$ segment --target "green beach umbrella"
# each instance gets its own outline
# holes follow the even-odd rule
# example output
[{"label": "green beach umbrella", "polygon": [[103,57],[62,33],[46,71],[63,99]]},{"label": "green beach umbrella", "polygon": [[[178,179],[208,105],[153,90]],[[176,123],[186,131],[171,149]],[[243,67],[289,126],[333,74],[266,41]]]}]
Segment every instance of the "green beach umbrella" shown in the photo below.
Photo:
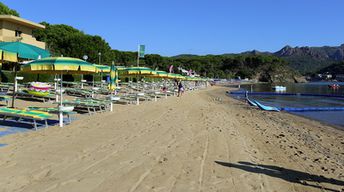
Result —
[{"label": "green beach umbrella", "polygon": [[113,64],[111,65],[110,76],[110,82],[109,89],[113,91],[115,90],[118,84],[118,72],[117,67]]},{"label": "green beach umbrella", "polygon": [[97,71],[96,67],[92,64],[80,59],[68,57],[50,57],[46,58],[40,59],[21,66],[21,70],[24,72],[35,73],[56,74],[85,74],[96,73]]},{"label": "green beach umbrella", "polygon": [[[97,73],[100,73],[100,78],[102,82],[103,79],[103,73],[110,73],[111,67],[107,65],[94,64],[95,68],[96,66]],[[93,77],[93,87],[94,85],[94,75]],[[102,86],[102,83],[101,84]]]},{"label": "green beach umbrella", "polygon": [[168,74],[167,78],[172,79],[176,79],[176,77],[174,73],[168,73]]},{"label": "green beach umbrella", "polygon": [[157,78],[167,78],[168,77],[168,73],[164,71],[156,71],[156,75],[152,75],[148,77]]},{"label": "green beach umbrella", "polygon": [[97,70],[97,73],[109,73],[111,69],[111,67],[107,65],[104,65],[94,64]]},{"label": "green beach umbrella", "polygon": [[[96,73],[97,71],[96,67],[92,64],[80,59],[67,57],[49,57],[42,59],[36,60],[27,64],[23,65],[21,69],[24,72],[32,73],[55,74],[61,74],[60,95],[60,108],[61,108],[63,107],[62,88],[62,84],[63,74],[85,74]],[[61,109],[60,109],[59,120],[60,127],[64,126],[63,125],[63,114],[61,110]]]},{"label": "green beach umbrella", "polygon": [[128,68],[120,69],[119,70],[119,76],[130,76],[134,75],[132,76],[145,75],[156,75],[156,72],[153,70],[147,67],[126,67]]},{"label": "green beach umbrella", "polygon": [[17,53],[19,58],[28,59],[36,59],[48,57],[50,56],[50,53],[47,51],[38,47],[28,44],[20,42],[0,42],[0,50],[3,50],[15,53]]},{"label": "green beach umbrella", "polygon": [[[16,54],[18,58],[27,59],[37,59],[46,57],[50,56],[50,53],[47,51],[38,47],[24,43],[20,42],[0,42],[0,50],[7,51]],[[17,80],[16,79],[17,71],[15,66],[14,83],[12,101],[12,107],[14,107],[16,85]]]},{"label": "green beach umbrella", "polygon": [[175,79],[185,79],[185,77],[179,74],[172,73],[168,73],[168,77],[166,78]]}]

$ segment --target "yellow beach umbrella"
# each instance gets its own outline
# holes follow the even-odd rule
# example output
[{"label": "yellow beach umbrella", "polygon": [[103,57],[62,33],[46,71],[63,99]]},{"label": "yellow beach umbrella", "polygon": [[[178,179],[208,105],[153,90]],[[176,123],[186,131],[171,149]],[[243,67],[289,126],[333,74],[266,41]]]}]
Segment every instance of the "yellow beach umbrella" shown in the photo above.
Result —
[{"label": "yellow beach umbrella", "polygon": [[151,78],[168,78],[168,73],[164,71],[156,71],[156,74],[148,76]]},{"label": "yellow beach umbrella", "polygon": [[133,76],[144,75],[142,76],[149,75],[155,75],[157,74],[156,71],[153,70],[147,67],[127,67],[129,68],[119,69],[119,76]]},{"label": "yellow beach umbrella", "polygon": [[62,88],[62,84],[63,74],[87,74],[96,73],[97,71],[96,67],[92,64],[80,59],[67,57],[47,57],[47,58],[36,60],[22,66],[21,69],[24,72],[31,73],[54,74],[61,74],[60,97],[60,113],[59,117],[60,127],[64,126],[63,125],[63,115],[61,109],[63,107]]}]

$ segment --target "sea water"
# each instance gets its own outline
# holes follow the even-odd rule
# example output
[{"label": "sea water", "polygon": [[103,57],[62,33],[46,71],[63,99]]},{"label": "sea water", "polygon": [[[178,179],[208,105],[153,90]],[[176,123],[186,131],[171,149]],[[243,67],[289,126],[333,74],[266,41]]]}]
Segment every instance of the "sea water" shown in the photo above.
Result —
[{"label": "sea water", "polygon": [[[262,95],[253,95],[249,97],[256,100],[257,100],[266,105],[278,107],[296,107],[300,108],[307,107],[344,107],[344,98],[332,98],[328,97],[308,96],[294,96]],[[328,82],[315,82],[313,83],[293,84],[291,83],[282,85],[287,87],[285,94],[286,93],[305,93],[318,94],[335,95],[339,95],[344,96],[344,82],[338,83],[341,87],[338,89],[332,89],[327,86],[334,83]],[[334,125],[343,129],[344,129],[344,111],[324,111],[318,112],[292,112],[291,113]],[[254,85],[242,85],[241,88],[245,90],[256,92],[275,92],[270,84],[256,84]]]}]

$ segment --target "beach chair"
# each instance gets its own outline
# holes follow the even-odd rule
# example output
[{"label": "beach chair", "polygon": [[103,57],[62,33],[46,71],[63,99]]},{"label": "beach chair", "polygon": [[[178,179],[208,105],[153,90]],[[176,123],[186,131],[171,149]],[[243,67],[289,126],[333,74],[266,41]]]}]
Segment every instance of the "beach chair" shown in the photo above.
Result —
[{"label": "beach chair", "polygon": [[[27,110],[30,111],[41,111],[46,112],[52,114],[54,114],[58,116],[60,112],[59,109],[60,108],[54,107],[56,108],[46,107],[28,107]],[[67,117],[69,123],[73,122],[72,121],[71,116],[72,115],[78,114],[74,111],[62,111],[63,115]]]},{"label": "beach chair", "polygon": [[67,88],[66,91],[67,94],[73,96],[79,97],[90,98],[92,97],[92,91],[86,89],[72,88]]},{"label": "beach chair", "polygon": [[35,95],[28,93],[28,91],[26,90],[20,90],[15,93],[16,97],[23,98],[29,98],[43,101],[44,103],[47,102],[54,101],[56,97],[55,96],[55,95],[50,93],[47,95],[43,96]]},{"label": "beach chair", "polygon": [[105,100],[92,98],[87,98],[89,99],[80,99],[79,101],[89,104],[94,104],[98,106],[99,106],[99,110],[102,112],[103,111],[105,111],[110,108],[110,106],[111,102],[109,100]]},{"label": "beach chair", "polygon": [[7,107],[9,102],[11,98],[11,97],[7,95],[1,95],[0,93],[0,101],[5,101],[6,105]]},{"label": "beach chair", "polygon": [[81,99],[80,98],[70,101],[64,101],[63,104],[65,105],[74,106],[74,110],[82,112],[86,110],[89,115],[98,111],[102,112],[108,109],[110,109],[110,101],[100,100],[89,98],[85,99]]},{"label": "beach chair", "polygon": [[21,121],[23,119],[32,120],[33,125],[36,131],[37,129],[37,120],[46,122],[45,123],[45,126],[48,127],[48,123],[47,120],[53,116],[45,112],[32,110],[32,111],[17,109],[10,108],[4,107],[5,108],[0,108],[0,116],[2,117],[3,121],[6,121],[7,118],[12,118],[16,120],[17,121]]}]

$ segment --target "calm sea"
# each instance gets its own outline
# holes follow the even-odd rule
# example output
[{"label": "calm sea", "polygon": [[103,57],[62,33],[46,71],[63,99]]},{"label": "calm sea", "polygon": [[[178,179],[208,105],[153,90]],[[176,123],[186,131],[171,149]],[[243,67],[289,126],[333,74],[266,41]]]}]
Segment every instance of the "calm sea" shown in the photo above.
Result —
[{"label": "calm sea", "polygon": [[[267,105],[278,107],[340,107],[344,107],[344,98],[315,97],[307,96],[250,96],[251,98],[259,101]],[[321,94],[336,95],[340,95],[344,96],[344,82],[335,82],[341,86],[339,89],[332,89],[327,86],[334,83],[330,82],[311,82],[313,83],[296,84],[292,83],[286,84],[279,84],[287,87],[286,93],[306,93]],[[344,130],[344,111],[327,111],[325,112],[291,112],[294,114],[302,116],[334,125]],[[256,84],[254,85],[242,85],[241,88],[247,90],[255,92],[275,92],[270,84]]]}]

